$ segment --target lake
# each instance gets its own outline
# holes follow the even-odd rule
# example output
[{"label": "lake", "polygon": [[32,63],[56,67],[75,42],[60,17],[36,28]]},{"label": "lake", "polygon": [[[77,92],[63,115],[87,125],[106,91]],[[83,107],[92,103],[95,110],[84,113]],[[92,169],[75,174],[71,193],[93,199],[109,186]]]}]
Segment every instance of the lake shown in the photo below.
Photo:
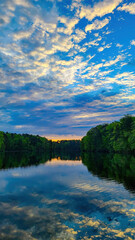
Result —
[{"label": "lake", "polygon": [[50,240],[71,240],[75,239],[80,240],[97,239],[101,240],[108,239],[126,239],[128,240],[135,239],[135,158],[132,156],[122,156],[118,154],[112,155],[100,155],[84,154],[81,161],[80,156],[68,157],[67,161],[64,157],[54,157],[50,159],[48,155],[36,154],[22,154],[2,153],[0,157],[0,240],[7,240],[11,239],[16,240]]}]

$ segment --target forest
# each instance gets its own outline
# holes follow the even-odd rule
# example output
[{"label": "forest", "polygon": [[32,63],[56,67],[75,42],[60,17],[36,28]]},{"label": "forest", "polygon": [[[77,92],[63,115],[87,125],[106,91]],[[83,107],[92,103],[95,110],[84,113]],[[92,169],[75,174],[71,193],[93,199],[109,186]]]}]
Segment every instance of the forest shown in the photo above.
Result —
[{"label": "forest", "polygon": [[81,147],[81,141],[79,140],[60,140],[62,141],[52,142],[52,153],[54,153],[56,157],[57,156],[61,156],[62,160],[63,158],[63,157],[67,156],[69,160],[72,155],[74,160],[76,156],[77,157],[81,156],[80,155]]},{"label": "forest", "polygon": [[113,122],[109,124],[105,124],[96,126],[97,127],[92,128],[87,132],[86,136],[82,138],[81,144],[81,148],[82,152],[130,152],[135,153],[135,117],[134,117],[130,115],[126,115],[118,121]]},{"label": "forest", "polygon": [[5,133],[1,131],[0,132],[0,151],[42,151],[49,151],[49,150],[51,146],[51,141],[49,141],[45,138],[43,137],[26,134],[22,134],[10,133]]},{"label": "forest", "polygon": [[51,156],[58,155],[58,156],[67,154],[68,155],[71,153],[75,153],[75,154],[79,152],[80,154],[80,140],[65,140],[54,142],[44,137],[37,136],[33,135],[25,134],[7,133],[9,132],[3,133],[5,132],[0,131],[0,152],[5,152],[9,151],[14,152],[22,151],[36,152],[44,152],[48,154]]}]

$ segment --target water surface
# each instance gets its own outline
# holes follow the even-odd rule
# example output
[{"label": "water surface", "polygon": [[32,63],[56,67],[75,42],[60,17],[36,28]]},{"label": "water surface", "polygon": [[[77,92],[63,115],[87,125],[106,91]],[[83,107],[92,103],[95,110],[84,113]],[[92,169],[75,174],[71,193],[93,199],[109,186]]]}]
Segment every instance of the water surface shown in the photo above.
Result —
[{"label": "water surface", "polygon": [[[27,167],[22,167],[7,169],[1,169],[0,174],[0,239],[2,240],[6,239],[21,240],[26,239],[53,240],[57,239],[61,240],[65,239],[69,240],[74,239],[80,240],[97,239],[129,239],[127,240],[135,239],[135,195],[133,187],[125,187],[124,182],[120,181],[112,177],[107,178],[103,173],[103,168],[101,169],[102,174],[101,175],[93,170],[89,171],[91,166],[89,157],[87,156],[88,164],[86,164],[86,155],[83,161],[86,165],[83,164],[81,160],[62,160],[55,158],[47,161],[46,158],[42,157],[38,156],[42,163]],[[128,174],[130,175],[134,174],[132,169],[132,174]],[[107,167],[104,167],[107,172]]]}]

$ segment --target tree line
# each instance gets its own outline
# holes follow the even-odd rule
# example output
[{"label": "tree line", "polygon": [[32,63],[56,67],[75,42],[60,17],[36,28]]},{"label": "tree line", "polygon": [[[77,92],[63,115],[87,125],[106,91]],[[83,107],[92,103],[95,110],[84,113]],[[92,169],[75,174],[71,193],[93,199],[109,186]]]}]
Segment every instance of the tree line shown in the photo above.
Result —
[{"label": "tree line", "polygon": [[131,152],[135,153],[135,117],[134,117],[130,115],[126,115],[118,121],[113,122],[109,124],[105,124],[96,126],[97,127],[92,128],[87,132],[86,136],[82,138],[81,145],[82,152]]},{"label": "tree line", "polygon": [[[56,154],[60,156],[64,155],[63,156],[67,155],[71,156],[73,155],[75,157],[76,154],[77,156],[81,155],[80,154],[81,146],[81,141],[79,140],[62,140],[60,141],[52,142],[52,152],[54,153],[58,153]],[[75,155],[74,155],[72,154],[75,154]]]},{"label": "tree line", "polygon": [[60,153],[63,154],[67,154],[75,152],[80,152],[80,140],[65,140],[54,142],[44,137],[38,136],[38,135],[20,134],[4,132],[0,131],[0,152],[9,151],[28,151],[35,152],[35,151],[51,153],[51,154],[56,155],[54,154],[60,155]]},{"label": "tree line", "polygon": [[22,134],[10,133],[7,132],[5,133],[1,131],[0,132],[0,151],[47,151],[49,150],[51,145],[51,141],[50,141],[43,137],[26,134]]}]

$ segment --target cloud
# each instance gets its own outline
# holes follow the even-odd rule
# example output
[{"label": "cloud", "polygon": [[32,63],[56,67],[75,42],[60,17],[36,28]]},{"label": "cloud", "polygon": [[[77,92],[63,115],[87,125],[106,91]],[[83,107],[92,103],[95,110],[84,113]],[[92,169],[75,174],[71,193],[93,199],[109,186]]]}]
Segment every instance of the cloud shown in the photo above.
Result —
[{"label": "cloud", "polygon": [[25,31],[27,30],[22,31],[24,30],[17,32],[15,32],[13,36],[13,37],[15,41],[20,40],[25,38],[29,38],[32,34],[34,30],[35,29],[28,29],[30,30]]},{"label": "cloud", "polygon": [[108,116],[108,114],[111,115],[111,113],[106,114],[106,112],[94,112],[90,113],[86,113],[85,114],[83,113],[82,115],[82,113],[79,115],[78,115],[73,116],[73,118],[77,119],[80,118],[78,119],[88,118],[92,118],[99,117],[103,116],[107,118]]},{"label": "cloud", "polygon": [[0,110],[0,115],[1,123],[5,123],[3,124],[10,122],[11,120],[11,116],[9,116],[8,112],[7,112],[4,110]]},{"label": "cloud", "polygon": [[[133,71],[131,72],[132,65],[127,64],[133,59],[131,51],[131,45],[135,45],[133,38],[130,34],[121,39],[122,35],[117,30],[121,21],[114,17],[119,13],[115,11],[113,16],[110,15],[122,0],[106,0],[93,2],[93,5],[83,5],[82,1],[73,0],[71,5],[66,6],[60,2],[50,1],[43,1],[19,0],[5,0],[0,3],[1,12],[0,23],[0,87],[1,91],[0,95],[1,109],[4,108],[0,114],[2,121],[1,129],[9,129],[19,132],[39,133],[43,135],[59,135],[64,133],[70,136],[84,135],[87,129],[95,124],[93,118],[89,124],[88,118],[82,117],[81,120],[73,117],[81,114],[85,116],[92,111],[97,115],[108,109],[108,114],[115,110],[115,108],[122,108],[122,114],[131,110],[125,107],[127,103],[132,105],[134,95],[133,90],[135,83]],[[121,45],[115,43],[111,45],[112,39],[116,39],[116,31]],[[106,120],[102,114],[102,118],[98,119],[98,123],[102,122]],[[126,48],[126,42],[131,44],[130,48]],[[116,28],[113,28],[113,22],[115,18]],[[121,15],[126,15],[122,11]],[[127,98],[131,93],[131,98]],[[109,116],[108,121],[112,121]],[[122,29],[126,26],[122,25]],[[103,51],[108,48],[108,51]]]},{"label": "cloud", "polygon": [[122,84],[126,86],[127,89],[128,87],[127,94],[129,90],[130,94],[131,94],[131,89],[129,88],[133,88],[134,91],[135,85],[135,76],[134,72],[124,72],[120,74],[117,74],[115,77],[117,83]]},{"label": "cloud", "polygon": [[88,42],[84,43],[85,44],[82,46],[86,47],[84,46],[91,48],[89,47],[95,46],[99,46],[100,43],[99,43],[102,39],[102,37],[98,37],[98,38]]},{"label": "cloud", "polygon": [[75,42],[75,43],[79,43],[81,41],[86,38],[86,33],[83,31],[79,29],[76,29],[74,35],[72,35],[72,37]]},{"label": "cloud", "polygon": [[21,1],[23,0],[13,0],[13,3],[17,6],[22,6],[28,8],[32,6],[29,1],[25,0]]},{"label": "cloud", "polygon": [[102,20],[100,20],[96,19],[92,24],[88,24],[85,28],[86,33],[88,31],[92,32],[90,31],[94,30],[98,30],[101,29],[108,24],[111,18],[106,18]]},{"label": "cloud", "polygon": [[131,42],[132,43],[130,44],[135,46],[135,40],[132,40]]},{"label": "cloud", "polygon": [[77,18],[73,18],[59,17],[58,20],[65,25],[65,27],[61,27],[57,28],[57,31],[60,32],[65,33],[63,34],[71,35],[76,24],[78,23],[79,19]]},{"label": "cloud", "polygon": [[120,61],[121,61],[125,58],[124,57],[123,55],[119,55],[113,60],[111,60],[107,62],[106,60],[106,64],[105,62],[104,67],[108,67],[117,63]]},{"label": "cloud", "polygon": [[108,44],[104,46],[99,48],[98,49],[99,52],[102,52],[104,49],[112,47],[111,46],[111,44]]},{"label": "cloud", "polygon": [[[15,31],[13,35],[15,41],[18,40],[24,39],[26,38],[30,38],[33,33],[34,41],[37,40],[39,41],[40,39],[40,45],[41,43],[46,36],[47,38],[47,34],[51,34],[55,32],[57,26],[57,22],[58,20],[56,15],[55,18],[55,22],[53,22],[52,17],[54,13],[53,10],[50,13],[50,17],[48,17],[47,21],[42,18],[43,17],[39,15],[38,12],[36,12],[35,8],[33,8],[33,12],[35,12],[36,17],[34,16],[28,16],[31,17],[32,25],[31,23],[30,27],[25,26],[25,28],[23,25],[21,31],[19,28],[19,31]],[[30,12],[29,14],[31,14]],[[26,23],[26,20],[25,21]]]},{"label": "cloud", "polygon": [[0,25],[9,24],[12,18],[15,17],[15,13],[16,7],[20,6],[28,9],[29,8],[33,8],[33,6],[29,1],[25,0],[21,1],[22,0],[14,0],[8,1],[10,0],[5,0],[3,4],[3,1],[1,4],[0,2],[1,11],[2,9],[2,14],[0,14]]},{"label": "cloud", "polygon": [[135,3],[128,3],[130,4],[125,4],[121,7],[118,7],[117,10],[119,11],[123,11],[127,12],[131,14],[135,14]]},{"label": "cloud", "polygon": [[73,49],[74,43],[73,44],[72,40],[69,36],[65,36],[59,35],[58,38],[59,39],[52,44],[52,48],[54,51],[55,52],[60,51],[64,52],[68,52],[72,47]]},{"label": "cloud", "polygon": [[117,42],[116,47],[122,48],[120,47],[123,47],[123,45],[118,43]]},{"label": "cloud", "polygon": [[1,14],[0,17],[0,26],[5,25],[9,23],[10,23],[11,19],[14,17],[14,13],[13,13],[9,11],[7,11],[7,14]]},{"label": "cloud", "polygon": [[84,17],[90,21],[92,21],[95,17],[100,16],[98,17],[102,17],[107,14],[112,13],[115,8],[123,1],[121,0],[103,0],[105,1],[101,1],[97,3],[92,7],[82,5],[80,13],[80,18],[83,18]]},{"label": "cloud", "polygon": [[134,100],[135,102],[135,94],[131,94],[133,95],[123,96],[123,99],[132,100]]}]

